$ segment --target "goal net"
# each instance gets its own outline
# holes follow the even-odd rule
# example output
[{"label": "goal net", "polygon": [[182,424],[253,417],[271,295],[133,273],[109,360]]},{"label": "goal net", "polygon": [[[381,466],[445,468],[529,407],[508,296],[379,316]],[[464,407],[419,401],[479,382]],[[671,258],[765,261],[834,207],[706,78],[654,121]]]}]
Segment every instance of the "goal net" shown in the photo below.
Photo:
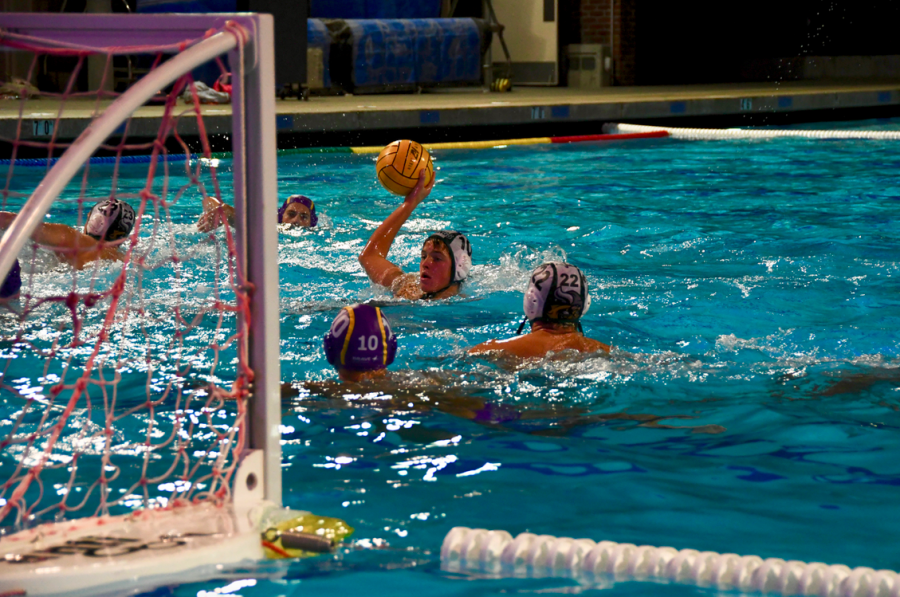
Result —
[{"label": "goal net", "polygon": [[[6,280],[0,300],[0,544],[0,577],[7,580],[16,567],[69,555],[92,557],[166,550],[187,543],[184,537],[237,532],[244,521],[227,520],[236,491],[280,503],[278,430],[277,269],[275,223],[274,77],[271,72],[271,18],[265,15],[4,15],[0,22],[0,53],[7,71],[0,92],[0,170],[3,174],[0,222],[0,281]],[[171,521],[159,522],[142,538],[122,529],[115,538],[98,539],[96,525],[192,510],[209,512],[214,526],[173,535]],[[251,449],[262,450],[261,463],[238,480],[240,464]],[[234,153],[215,154],[213,131],[228,134]],[[212,208],[226,225],[198,227],[199,217]],[[75,531],[69,538],[50,539],[64,529]]]}]

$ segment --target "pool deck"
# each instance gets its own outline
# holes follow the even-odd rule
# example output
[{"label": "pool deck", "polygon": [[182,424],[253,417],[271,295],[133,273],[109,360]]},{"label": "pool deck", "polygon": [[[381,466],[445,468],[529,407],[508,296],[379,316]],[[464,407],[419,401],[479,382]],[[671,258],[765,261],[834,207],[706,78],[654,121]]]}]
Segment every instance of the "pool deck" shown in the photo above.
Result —
[{"label": "pool deck", "polygon": [[[861,81],[818,81],[646,87],[613,87],[590,90],[560,87],[548,88],[518,86],[510,93],[492,93],[479,88],[460,88],[412,94],[313,96],[307,102],[291,98],[276,101],[278,133],[296,140],[310,139],[312,145],[328,139],[328,134],[349,133],[348,140],[374,138],[360,133],[420,130],[446,138],[507,133],[506,136],[484,138],[514,138],[560,134],[597,133],[604,122],[664,122],[674,127],[686,121],[725,124],[766,124],[766,117],[777,117],[781,123],[819,113],[825,121],[830,113],[880,116],[900,112],[900,80]],[[89,124],[93,113],[110,103],[79,99],[69,100],[58,124],[54,123],[60,102],[53,98],[26,101],[22,117],[31,125],[23,127],[22,140],[48,141],[51,122],[60,141],[76,138]],[[155,137],[161,121],[162,106],[144,106],[137,111],[129,130],[129,137]],[[208,133],[226,136],[231,132],[230,105],[209,105],[202,108]],[[8,99],[0,104],[0,137],[15,138],[21,102]],[[181,135],[197,135],[196,119],[190,117],[188,106],[179,102]]]}]

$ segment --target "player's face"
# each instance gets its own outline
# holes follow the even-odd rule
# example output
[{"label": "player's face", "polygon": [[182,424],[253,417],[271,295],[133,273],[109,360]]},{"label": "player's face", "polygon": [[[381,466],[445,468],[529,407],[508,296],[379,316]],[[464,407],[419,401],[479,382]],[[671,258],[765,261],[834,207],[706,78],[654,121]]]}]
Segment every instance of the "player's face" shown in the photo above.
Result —
[{"label": "player's face", "polygon": [[310,211],[304,204],[294,202],[290,204],[286,209],[282,218],[282,223],[296,225],[294,226],[310,227],[311,217]]},{"label": "player's face", "polygon": [[448,250],[443,246],[437,245],[432,241],[427,241],[423,247],[420,264],[420,288],[427,293],[437,292],[449,286],[452,280],[451,265],[451,258]]}]

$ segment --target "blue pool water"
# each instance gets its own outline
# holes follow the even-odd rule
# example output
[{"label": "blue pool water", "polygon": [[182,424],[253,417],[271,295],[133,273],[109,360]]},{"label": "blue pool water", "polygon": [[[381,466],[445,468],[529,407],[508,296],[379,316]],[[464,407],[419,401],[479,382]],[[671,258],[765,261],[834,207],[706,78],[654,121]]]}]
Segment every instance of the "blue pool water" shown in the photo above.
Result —
[{"label": "blue pool water", "polygon": [[[891,569],[900,568],[893,540],[900,530],[894,511],[900,468],[893,456],[898,446],[900,285],[896,247],[900,238],[900,153],[891,142],[781,139],[772,141],[688,142],[660,140],[590,145],[514,147],[475,151],[434,151],[439,183],[399,235],[390,256],[408,272],[416,269],[420,245],[429,231],[449,227],[467,233],[473,245],[474,272],[463,297],[431,305],[396,301],[369,283],[355,259],[373,229],[399,203],[373,179],[374,156],[312,155],[279,158],[279,194],[303,193],[317,201],[319,229],[280,233],[282,379],[292,382],[323,382],[334,377],[321,348],[321,338],[341,305],[372,299],[382,302],[399,340],[395,385],[345,397],[313,388],[283,403],[284,505],[346,520],[356,528],[353,546],[331,558],[261,565],[233,579],[161,588],[154,595],[400,595],[445,596],[606,590],[609,594],[697,595],[709,589],[628,583],[581,586],[576,580],[488,578],[445,573],[439,567],[440,542],[452,526],[467,526],[716,551]],[[567,355],[530,363],[467,357],[464,349],[488,338],[513,336],[521,318],[523,285],[531,268],[547,259],[566,259],[585,270],[594,301],[583,321],[587,335],[615,346],[612,356]],[[180,246],[192,248],[201,279],[215,252],[204,236],[192,230],[198,203],[184,200],[171,211]],[[502,414],[488,424],[472,421],[472,411],[487,406]],[[149,273],[147,284],[162,293],[165,281]],[[846,125],[899,129],[891,122]],[[204,299],[184,293],[188,305]]]}]

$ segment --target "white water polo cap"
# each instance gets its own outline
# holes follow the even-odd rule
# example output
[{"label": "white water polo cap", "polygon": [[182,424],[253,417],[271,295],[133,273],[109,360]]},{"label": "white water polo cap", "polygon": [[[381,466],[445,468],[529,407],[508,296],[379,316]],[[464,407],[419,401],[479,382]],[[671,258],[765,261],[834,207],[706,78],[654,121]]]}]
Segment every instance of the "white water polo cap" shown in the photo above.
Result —
[{"label": "white water polo cap", "polygon": [[95,204],[89,211],[84,229],[86,234],[97,240],[113,241],[124,237],[131,233],[135,222],[135,211],[129,204],[110,198]]},{"label": "white water polo cap", "polygon": [[460,283],[467,279],[472,266],[472,261],[471,257],[472,253],[471,245],[464,235],[456,231],[440,231],[434,233],[427,238],[425,243],[437,239],[447,246],[450,252],[452,277],[451,283]]},{"label": "white water polo cap", "polygon": [[527,320],[566,323],[576,323],[589,310],[590,300],[586,278],[578,267],[564,262],[550,262],[541,265],[533,271],[525,292],[523,305]]}]

